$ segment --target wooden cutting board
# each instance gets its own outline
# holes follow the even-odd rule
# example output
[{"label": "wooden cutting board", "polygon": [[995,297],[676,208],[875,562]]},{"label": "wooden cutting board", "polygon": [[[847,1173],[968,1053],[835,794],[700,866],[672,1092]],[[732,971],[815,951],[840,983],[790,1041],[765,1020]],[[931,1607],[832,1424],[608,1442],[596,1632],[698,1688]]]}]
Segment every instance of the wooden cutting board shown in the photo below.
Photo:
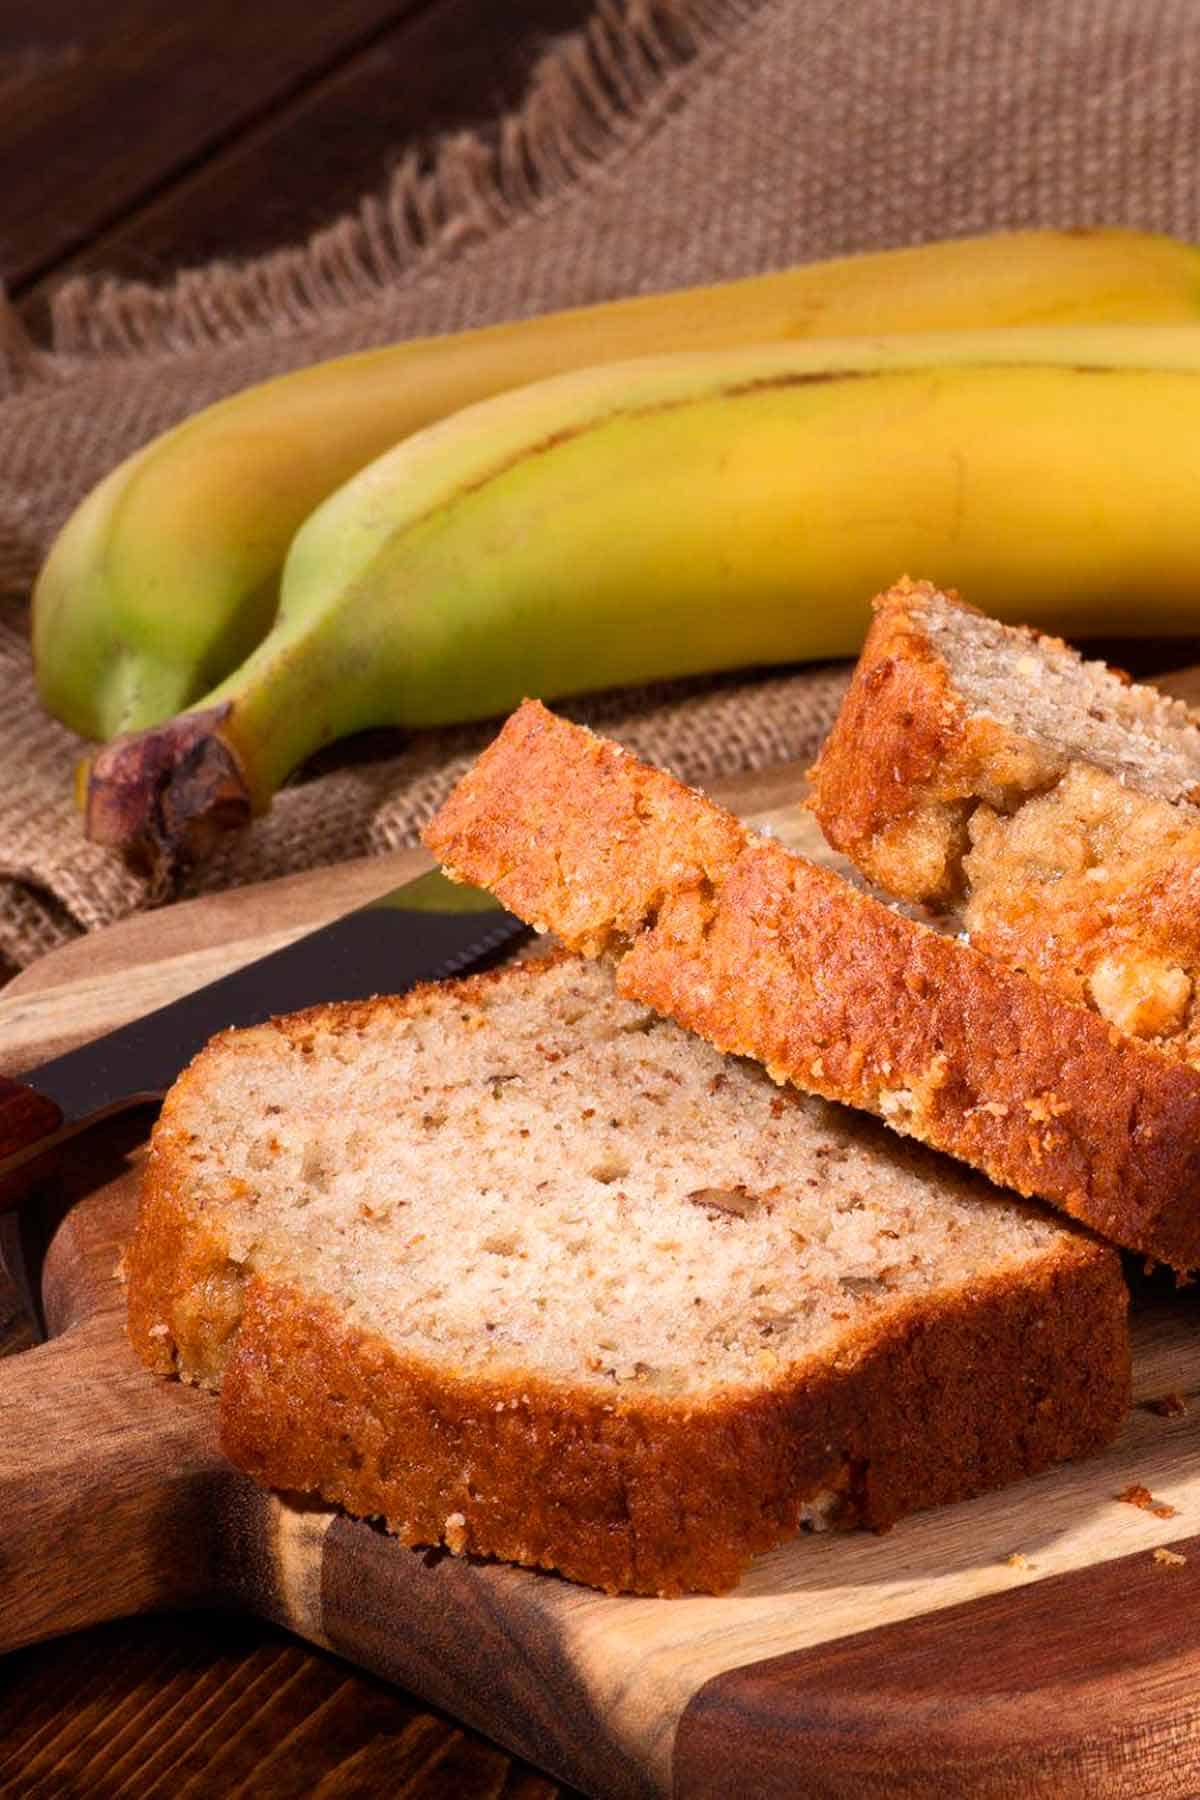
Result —
[{"label": "wooden cutting board", "polygon": [[[809,1536],[758,1560],[735,1594],[665,1602],[607,1598],[545,1575],[403,1549],[371,1526],[316,1505],[262,1493],[221,1459],[212,1398],[147,1376],[122,1338],[118,1254],[130,1227],[145,1120],[130,1118],[76,1144],[51,1202],[58,1213],[43,1283],[52,1341],[0,1366],[0,1650],[133,1611],[215,1602],[248,1608],[407,1686],[560,1776],[599,1795],[773,1796],[1194,1796],[1200,1792],[1200,1294],[1158,1277],[1135,1284],[1135,1405],[1119,1442],[1103,1455],[958,1507],[906,1520],[889,1535]],[[145,915],[44,959],[0,998],[0,1067],[14,1073],[197,985],[411,876],[426,860],[402,853]],[[722,798],[801,845],[806,827],[795,811],[797,769],[722,784]],[[1157,1512],[1118,1500],[1133,1483],[1151,1492]],[[1185,1412],[1155,1404],[1180,1394]],[[1167,1546],[1185,1562],[1155,1558]]]}]

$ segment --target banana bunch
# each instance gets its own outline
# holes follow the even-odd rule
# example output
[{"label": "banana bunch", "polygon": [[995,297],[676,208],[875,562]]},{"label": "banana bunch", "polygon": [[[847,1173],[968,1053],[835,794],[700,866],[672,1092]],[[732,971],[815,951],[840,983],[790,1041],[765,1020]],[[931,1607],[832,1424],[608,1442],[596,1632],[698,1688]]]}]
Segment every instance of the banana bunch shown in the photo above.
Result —
[{"label": "banana bunch", "polygon": [[1146,632],[1195,629],[1200,588],[1200,333],[1193,327],[1065,326],[771,344],[646,358],[545,379],[460,410],[383,454],[319,506],[296,533],[284,567],[276,619],[260,645],[187,713],[100,750],[85,784],[88,834],[159,862],[200,856],[219,832],[264,808],[290,770],[324,744],[367,726],[427,726],[500,714],[526,694],[551,696],[655,677],[850,653],[860,645],[869,596],[905,570],[964,590],[987,611],[1079,633],[1119,618]]},{"label": "banana bunch", "polygon": [[[242,663],[273,626],[284,554],[305,517],[346,480],[401,439],[471,403],[563,371],[658,353],[729,349],[755,342],[1006,325],[1097,322],[1164,323],[1200,320],[1200,251],[1163,237],[1114,230],[1076,233],[1039,232],[969,239],[821,263],[715,287],[634,299],[348,357],[254,387],[188,420],[123,463],[80,505],[52,550],[35,590],[34,637],[39,690],[45,706],[82,735],[100,739],[154,725],[196,701]],[[467,626],[483,668],[509,653]]]}]

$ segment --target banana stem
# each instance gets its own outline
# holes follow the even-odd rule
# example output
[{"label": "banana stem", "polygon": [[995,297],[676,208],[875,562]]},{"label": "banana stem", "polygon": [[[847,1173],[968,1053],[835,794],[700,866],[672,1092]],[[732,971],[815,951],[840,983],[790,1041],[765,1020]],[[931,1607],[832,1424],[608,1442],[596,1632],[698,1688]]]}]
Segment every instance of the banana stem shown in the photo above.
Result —
[{"label": "banana stem", "polygon": [[347,731],[338,701],[355,695],[358,728],[376,722],[371,706],[372,672],[347,640],[337,612],[283,623],[208,699],[208,704],[139,732],[124,735],[98,750],[82,777],[85,832],[91,840],[119,850],[162,889],[188,868],[205,860],[226,836],[266,809],[275,791],[300,762]]},{"label": "banana stem", "polygon": [[249,788],[236,751],[223,731],[233,707],[229,703],[175,718],[160,726],[119,738],[99,751],[86,771],[85,828],[90,840],[121,850],[160,887],[194,862],[202,861],[226,834],[248,823],[252,809]]}]

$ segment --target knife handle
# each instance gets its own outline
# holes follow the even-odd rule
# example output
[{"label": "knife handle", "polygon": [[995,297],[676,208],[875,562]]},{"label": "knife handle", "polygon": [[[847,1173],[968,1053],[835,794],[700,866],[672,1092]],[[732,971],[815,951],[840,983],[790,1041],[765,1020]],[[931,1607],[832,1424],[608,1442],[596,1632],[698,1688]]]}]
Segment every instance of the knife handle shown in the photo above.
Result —
[{"label": "knife handle", "polygon": [[[31,1179],[39,1172],[37,1153],[38,1146],[53,1138],[64,1122],[62,1111],[55,1102],[25,1083],[0,1075],[0,1211],[15,1207],[24,1195]],[[20,1158],[19,1167],[5,1173],[5,1162],[11,1158]]]}]

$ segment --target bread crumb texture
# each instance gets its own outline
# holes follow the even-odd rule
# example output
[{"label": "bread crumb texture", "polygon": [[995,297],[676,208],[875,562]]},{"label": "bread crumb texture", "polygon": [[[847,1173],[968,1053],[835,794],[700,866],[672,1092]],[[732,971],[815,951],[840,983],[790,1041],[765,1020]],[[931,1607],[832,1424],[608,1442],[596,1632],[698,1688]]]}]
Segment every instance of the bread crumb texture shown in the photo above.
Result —
[{"label": "bread crumb texture", "polygon": [[[527,701],[464,778],[425,833],[428,846],[459,877],[489,888],[520,917],[539,921],[581,954],[615,956],[620,990],[731,1052],[757,1058],[774,1079],[873,1112],[899,1130],[958,1157],[1017,1192],[1046,1198],[1115,1242],[1186,1271],[1200,1263],[1200,1073],[1125,1033],[1085,1005],[1070,1005],[1052,987],[849,882],[841,873],[755,834],[719,806],[591,733]],[[1171,983],[1146,978],[1135,1004],[1171,1003]]]},{"label": "bread crumb texture", "polygon": [[320,1009],[217,1038],[173,1088],[155,1130],[128,1268],[131,1341],[150,1367],[221,1389],[222,1441],[235,1462],[271,1485],[316,1494],[383,1522],[403,1540],[555,1569],[608,1590],[666,1594],[731,1586],[748,1559],[805,1526],[857,1521],[883,1528],[907,1510],[969,1495],[1109,1440],[1128,1402],[1125,1294],[1117,1259],[1092,1241],[856,1116],[774,1084],[757,1065],[727,1056],[618,993],[610,966],[562,957],[376,1002]]}]

